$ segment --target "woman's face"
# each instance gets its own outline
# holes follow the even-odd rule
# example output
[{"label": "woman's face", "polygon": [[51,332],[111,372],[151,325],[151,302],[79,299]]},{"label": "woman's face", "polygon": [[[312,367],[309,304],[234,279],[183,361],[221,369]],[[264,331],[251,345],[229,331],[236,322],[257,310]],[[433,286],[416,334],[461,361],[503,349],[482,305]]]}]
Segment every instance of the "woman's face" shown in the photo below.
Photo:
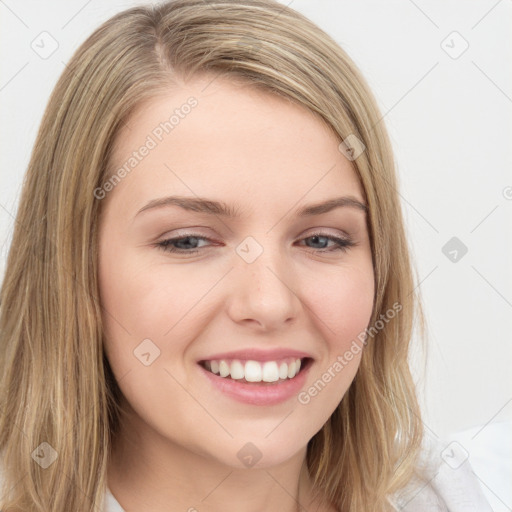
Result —
[{"label": "woman's face", "polygon": [[[173,90],[139,109],[117,140],[112,168],[118,177],[95,194],[105,202],[100,225],[99,277],[107,356],[131,416],[130,428],[143,439],[153,439],[160,450],[183,449],[232,467],[268,467],[290,459],[318,432],[339,404],[357,372],[361,356],[361,341],[354,342],[370,321],[374,292],[372,258],[366,224],[363,194],[350,161],[338,149],[339,141],[312,113],[281,98],[218,78],[201,78]],[[344,197],[349,199],[340,207],[302,211],[307,207]],[[301,359],[301,371],[292,379],[295,359]],[[211,373],[219,367],[219,372],[233,371],[233,378]],[[233,216],[220,211],[222,204]]]}]

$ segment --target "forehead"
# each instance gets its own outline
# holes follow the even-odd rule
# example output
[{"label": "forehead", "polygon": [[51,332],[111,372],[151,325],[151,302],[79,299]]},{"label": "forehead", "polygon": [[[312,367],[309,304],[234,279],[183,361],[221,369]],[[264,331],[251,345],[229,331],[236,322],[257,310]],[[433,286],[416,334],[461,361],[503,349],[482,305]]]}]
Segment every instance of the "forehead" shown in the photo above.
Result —
[{"label": "forehead", "polygon": [[114,173],[123,166],[128,171],[110,196],[123,195],[137,205],[168,193],[193,196],[217,197],[227,202],[244,197],[249,207],[252,202],[260,205],[281,203],[291,206],[300,202],[303,196],[309,203],[328,196],[346,194],[363,199],[358,177],[351,163],[338,149],[339,139],[317,115],[294,102],[254,87],[220,78],[202,77],[188,82],[146,102],[128,119],[126,128],[117,137],[109,172]]}]

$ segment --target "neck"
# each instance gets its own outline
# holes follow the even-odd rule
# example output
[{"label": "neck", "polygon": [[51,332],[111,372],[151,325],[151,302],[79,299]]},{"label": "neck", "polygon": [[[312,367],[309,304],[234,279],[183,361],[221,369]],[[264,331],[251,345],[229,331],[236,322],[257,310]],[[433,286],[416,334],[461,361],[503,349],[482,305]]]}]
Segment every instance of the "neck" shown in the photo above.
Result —
[{"label": "neck", "polygon": [[134,512],[138,510],[151,510],[155,512],[181,512],[185,511],[218,512],[257,512],[263,510],[270,512],[296,512],[302,510],[329,510],[314,493],[306,463],[306,446],[291,458],[278,465],[261,469],[251,468],[236,468],[225,465],[207,454],[183,446],[163,437],[140,419],[132,416],[129,421],[122,422],[120,431],[114,440],[108,467],[107,484],[111,492],[126,512]]}]

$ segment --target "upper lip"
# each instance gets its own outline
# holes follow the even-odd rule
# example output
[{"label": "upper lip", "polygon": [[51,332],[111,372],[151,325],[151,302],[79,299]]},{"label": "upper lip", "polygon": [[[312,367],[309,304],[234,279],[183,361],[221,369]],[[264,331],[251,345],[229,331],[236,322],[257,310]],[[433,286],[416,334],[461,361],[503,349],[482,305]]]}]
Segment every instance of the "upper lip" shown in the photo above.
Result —
[{"label": "upper lip", "polygon": [[286,348],[279,348],[268,350],[253,348],[246,349],[229,352],[218,353],[207,357],[201,358],[198,362],[214,360],[232,360],[236,359],[243,360],[268,361],[278,360],[289,357],[300,358],[312,358],[311,354],[302,351]]}]

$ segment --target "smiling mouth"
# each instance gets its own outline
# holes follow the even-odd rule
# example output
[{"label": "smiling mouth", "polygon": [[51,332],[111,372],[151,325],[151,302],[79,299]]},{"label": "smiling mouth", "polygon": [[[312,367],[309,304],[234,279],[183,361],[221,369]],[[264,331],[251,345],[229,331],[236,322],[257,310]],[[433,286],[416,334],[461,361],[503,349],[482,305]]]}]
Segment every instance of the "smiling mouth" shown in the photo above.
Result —
[{"label": "smiling mouth", "polygon": [[253,360],[204,360],[197,363],[207,371],[221,378],[238,381],[239,383],[271,385],[292,380],[306,369],[312,364],[313,359],[308,357],[302,358],[289,358],[291,357],[278,360],[261,362]]}]

